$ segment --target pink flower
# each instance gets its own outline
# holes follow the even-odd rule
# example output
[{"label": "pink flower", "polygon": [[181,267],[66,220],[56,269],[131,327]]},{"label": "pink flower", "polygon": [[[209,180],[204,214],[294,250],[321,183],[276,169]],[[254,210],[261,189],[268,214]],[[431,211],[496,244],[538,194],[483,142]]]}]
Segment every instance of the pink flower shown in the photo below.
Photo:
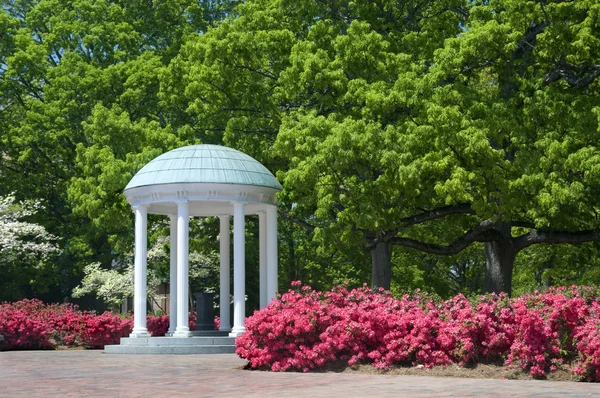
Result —
[{"label": "pink flower", "polygon": [[594,322],[598,320],[598,303],[590,288],[559,288],[511,299],[502,293],[482,296],[474,304],[461,295],[445,301],[435,301],[425,293],[418,291],[412,296],[392,297],[390,292],[370,290],[365,283],[361,288],[349,290],[347,285],[336,286],[330,291],[323,293],[295,281],[292,289],[246,320],[247,332],[236,340],[238,355],[248,360],[253,367],[269,366],[273,371],[299,370],[306,371],[340,359],[345,360],[351,365],[362,362],[384,369],[396,364],[409,363],[429,367],[454,363],[461,365],[504,358],[509,368],[516,364],[533,375],[542,376],[563,366],[565,360],[579,353],[580,363],[574,368],[576,373],[593,380],[600,371],[600,337]]}]

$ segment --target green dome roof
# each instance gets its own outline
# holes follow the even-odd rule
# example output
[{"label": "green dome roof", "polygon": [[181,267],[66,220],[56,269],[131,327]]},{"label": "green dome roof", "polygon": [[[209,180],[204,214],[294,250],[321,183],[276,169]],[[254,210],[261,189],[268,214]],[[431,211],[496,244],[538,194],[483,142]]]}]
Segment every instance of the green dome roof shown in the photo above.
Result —
[{"label": "green dome roof", "polygon": [[134,188],[153,185],[187,183],[206,183],[229,184],[261,186],[281,190],[281,185],[267,168],[251,157],[237,150],[217,145],[193,145],[175,149],[156,157],[135,174],[126,187],[125,191]]}]

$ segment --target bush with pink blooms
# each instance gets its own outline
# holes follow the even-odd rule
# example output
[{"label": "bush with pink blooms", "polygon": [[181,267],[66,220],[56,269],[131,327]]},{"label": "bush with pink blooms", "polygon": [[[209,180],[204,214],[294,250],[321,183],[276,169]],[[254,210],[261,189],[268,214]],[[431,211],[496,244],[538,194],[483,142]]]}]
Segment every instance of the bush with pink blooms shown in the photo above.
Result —
[{"label": "bush with pink blooms", "polygon": [[114,344],[119,342],[120,337],[124,336],[131,332],[132,326],[131,320],[109,312],[97,315],[93,312],[79,310],[77,306],[69,303],[47,305],[36,299],[25,299],[14,303],[5,303],[0,305],[0,331],[5,337],[4,341],[0,343],[0,350],[52,348],[56,346],[82,346],[92,348],[101,348],[106,344]]},{"label": "bush with pink blooms", "polygon": [[600,382],[600,307],[596,289],[585,287],[557,288],[513,298],[500,294],[484,295],[472,301],[461,295],[448,300],[435,300],[421,292],[396,298],[384,290],[374,291],[365,286],[353,290],[344,285],[323,293],[293,281],[292,289],[246,320],[246,333],[236,339],[237,352],[239,356],[248,360],[253,368],[268,368],[275,371],[299,370],[308,371],[339,360],[347,361],[348,365],[369,363],[382,370],[397,365],[422,365],[427,368],[452,364],[501,363],[508,367],[518,366],[535,377],[542,377],[559,368],[569,369],[583,380]]},{"label": "bush with pink blooms", "polygon": [[[82,311],[75,305],[69,303],[48,305],[36,299],[25,299],[17,302],[0,304],[0,333],[4,335],[4,341],[0,341],[0,351],[6,350],[29,349],[50,349],[60,346],[74,347],[101,348],[110,344],[118,344],[121,337],[126,337],[131,333],[133,326],[133,319],[130,315],[123,316],[109,312],[98,314],[94,312]],[[149,333],[153,336],[164,336],[169,326],[169,319],[167,315],[160,316],[147,316],[147,326]],[[195,314],[190,312],[189,325],[192,330],[195,326]]]},{"label": "bush with pink blooms", "polygon": [[47,324],[36,318],[29,317],[27,311],[18,307],[12,308],[3,305],[0,309],[0,333],[4,335],[4,340],[0,342],[0,349],[16,347],[27,349],[42,349],[51,347],[49,329]]},{"label": "bush with pink blooms", "polygon": [[164,336],[167,332],[169,327],[170,321],[168,315],[159,315],[155,316],[148,316],[146,324],[148,331],[152,336]]},{"label": "bush with pink blooms", "polygon": [[576,347],[579,357],[579,361],[573,369],[573,372],[582,377],[582,379],[589,381],[600,381],[600,302],[594,301],[591,306],[589,315],[585,322],[575,331],[574,335],[576,343]]}]

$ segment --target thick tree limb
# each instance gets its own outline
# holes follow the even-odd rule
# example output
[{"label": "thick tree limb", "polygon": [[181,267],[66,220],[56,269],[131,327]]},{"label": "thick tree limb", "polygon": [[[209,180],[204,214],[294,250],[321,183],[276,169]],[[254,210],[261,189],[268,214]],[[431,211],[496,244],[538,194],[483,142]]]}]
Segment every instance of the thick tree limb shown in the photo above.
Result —
[{"label": "thick tree limb", "polygon": [[492,230],[496,225],[493,219],[487,219],[460,237],[454,242],[447,246],[421,242],[413,239],[400,237],[393,237],[386,241],[394,245],[398,245],[413,248],[430,254],[447,255],[457,254],[471,244],[477,241],[486,241],[491,239],[490,235],[486,233]]},{"label": "thick tree limb", "polygon": [[511,227],[515,227],[528,228],[534,229],[535,228],[535,224],[533,222],[527,221],[511,221],[510,223]]},{"label": "thick tree limb", "polygon": [[537,40],[537,36],[545,30],[551,23],[548,21],[541,23],[536,23],[535,21],[531,21],[530,25],[519,42],[517,48],[513,51],[512,58],[514,59],[518,59],[522,58],[524,54],[530,53],[534,48]]},{"label": "thick tree limb", "polygon": [[555,69],[547,73],[543,82],[543,85],[548,85],[563,78],[570,86],[578,88],[584,88],[594,82],[596,78],[600,77],[600,65],[574,65],[563,62],[557,62]]},{"label": "thick tree limb", "polygon": [[562,243],[582,243],[592,241],[600,241],[600,229],[595,230],[579,231],[575,232],[563,231],[532,231],[526,234],[520,236],[514,239],[517,250],[521,250],[531,245],[543,243],[551,244]]},{"label": "thick tree limb", "polygon": [[387,242],[391,239],[395,239],[399,229],[408,227],[454,214],[475,214],[475,211],[471,208],[469,203],[462,203],[457,205],[441,207],[436,209],[424,211],[419,214],[401,219],[396,223],[398,227],[392,230],[375,232],[364,229],[358,229],[363,235],[369,245],[368,247],[370,251],[379,241],[383,241]]}]

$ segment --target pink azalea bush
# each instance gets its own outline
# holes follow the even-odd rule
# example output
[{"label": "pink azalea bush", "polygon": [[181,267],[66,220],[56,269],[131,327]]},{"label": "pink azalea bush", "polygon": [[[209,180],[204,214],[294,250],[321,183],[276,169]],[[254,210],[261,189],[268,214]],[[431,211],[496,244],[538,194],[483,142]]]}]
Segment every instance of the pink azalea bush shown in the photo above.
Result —
[{"label": "pink azalea bush", "polygon": [[[49,349],[59,346],[80,346],[88,348],[102,348],[106,345],[119,343],[121,337],[129,336],[133,328],[133,319],[130,315],[123,316],[109,312],[99,313],[79,310],[77,306],[69,303],[47,305],[36,299],[25,299],[17,302],[0,304],[0,333],[4,335],[4,341],[0,341],[0,350],[31,349]],[[147,326],[149,333],[153,336],[163,336],[168,330],[170,318],[166,315],[160,316],[147,316]],[[190,329],[194,329],[196,320],[194,313],[190,313],[189,322]]]},{"label": "pink azalea bush", "polygon": [[93,312],[79,310],[77,306],[69,303],[47,305],[36,299],[25,299],[14,303],[5,303],[0,305],[0,331],[5,337],[4,341],[0,343],[0,350],[52,348],[59,345],[70,346],[82,346],[92,348],[102,348],[105,344],[117,344],[120,338],[130,333],[132,328],[132,319],[122,318],[117,314],[106,312],[98,315]]},{"label": "pink azalea bush", "polygon": [[164,336],[167,332],[169,327],[170,321],[168,315],[159,315],[157,316],[147,316],[146,326],[151,336]]},{"label": "pink azalea bush", "polygon": [[105,345],[114,344],[119,344],[120,338],[125,337],[131,333],[132,327],[132,321],[128,319],[123,319],[117,314],[107,312],[97,315],[93,313],[84,312],[82,316],[82,325],[80,331],[80,340],[83,346],[91,348],[104,348]]},{"label": "pink azalea bush", "polygon": [[590,310],[590,315],[584,323],[575,331],[574,335],[577,346],[576,346],[579,356],[579,363],[574,367],[573,371],[587,381],[600,381],[600,303],[596,301],[592,303]]},{"label": "pink azalea bush", "polygon": [[338,360],[346,361],[350,365],[358,363],[370,363],[382,370],[394,365],[422,365],[427,368],[452,364],[465,365],[477,363],[502,363],[508,367],[519,366],[532,375],[540,377],[571,364],[572,371],[584,380],[600,381],[600,305],[594,290],[586,287],[558,288],[514,298],[501,294],[486,295],[471,301],[462,295],[446,300],[435,300],[420,292],[398,298],[383,290],[373,291],[365,286],[350,290],[343,284],[323,293],[293,281],[292,289],[246,320],[246,333],[236,339],[237,352],[239,356],[248,360],[253,368],[267,367],[275,371],[297,370],[308,371]]},{"label": "pink azalea bush", "polygon": [[26,349],[41,349],[51,347],[48,325],[38,319],[30,318],[25,310],[18,308],[3,308],[3,305],[0,309],[0,333],[4,335],[4,341],[0,342],[0,348],[9,347],[20,347]]}]

